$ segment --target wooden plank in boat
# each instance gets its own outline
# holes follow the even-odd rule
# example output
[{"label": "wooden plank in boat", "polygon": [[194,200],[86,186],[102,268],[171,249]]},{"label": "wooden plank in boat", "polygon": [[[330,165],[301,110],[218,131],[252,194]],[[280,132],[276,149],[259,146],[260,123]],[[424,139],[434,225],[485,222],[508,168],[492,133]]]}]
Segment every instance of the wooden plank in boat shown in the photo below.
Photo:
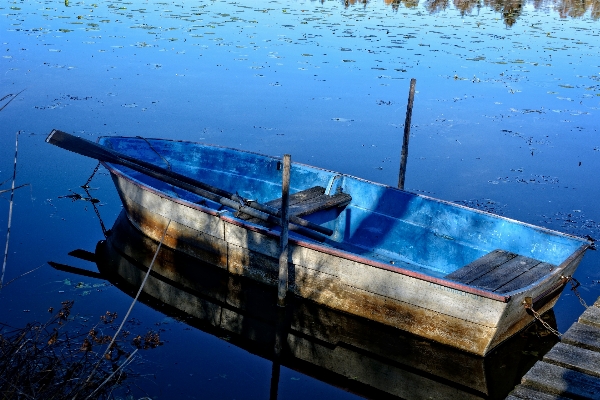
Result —
[{"label": "wooden plank in boat", "polygon": [[575,322],[562,337],[562,342],[593,351],[600,352],[600,331],[598,328],[588,325]]},{"label": "wooden plank in boat", "polygon": [[298,216],[298,217],[307,215],[322,210],[335,207],[341,207],[347,205],[353,199],[348,193],[337,193],[330,196],[324,194],[290,206],[290,215]]},{"label": "wooden plank in boat", "polygon": [[[351,195],[344,193],[337,193],[333,195],[324,195],[325,187],[316,186],[290,195],[289,204],[289,215],[300,217],[322,210],[335,207],[341,207],[347,205],[352,199]],[[281,207],[281,197],[270,201],[265,204],[276,209]],[[258,220],[243,214],[240,218],[256,223]]]},{"label": "wooden plank in boat", "polygon": [[557,266],[547,263],[541,262],[529,270],[520,275],[516,278],[497,288],[496,292],[502,293],[506,293],[525,287],[534,282],[558,268]]},{"label": "wooden plank in boat", "polygon": [[[289,203],[290,207],[294,205],[311,199],[315,197],[323,195],[326,189],[320,186],[316,186],[293,194],[290,194],[289,199]],[[264,204],[266,205],[280,210],[282,201],[281,197],[267,202]],[[246,214],[240,214],[239,218],[255,223],[261,223],[261,220]]]},{"label": "wooden plank in boat", "polygon": [[[290,194],[289,199],[289,205],[292,206],[299,203],[306,201],[319,196],[324,195],[326,189],[320,186],[316,186],[293,194]],[[265,203],[269,206],[275,208],[280,209],[282,200],[281,198],[278,198]]]},{"label": "wooden plank in boat", "polygon": [[503,250],[497,249],[477,259],[463,267],[449,274],[445,278],[467,284],[484,275],[517,256],[518,255]]},{"label": "wooden plank in boat", "polygon": [[564,396],[570,398],[583,398],[588,399],[597,398],[600,388],[600,379],[592,376],[541,361],[533,366],[522,379],[522,383],[527,386],[552,394]]},{"label": "wooden plank in boat", "polygon": [[529,285],[558,267],[538,260],[502,250],[497,249],[446,276],[446,278],[483,289],[499,293],[506,293]]},{"label": "wooden plank in boat", "polygon": [[600,353],[584,349],[564,343],[558,342],[544,357],[544,361],[566,368],[600,378]]},{"label": "wooden plank in boat", "polygon": [[469,284],[484,289],[491,291],[495,291],[499,288],[513,280],[542,262],[541,261],[522,256],[516,256],[494,269],[476,279],[472,280]]}]

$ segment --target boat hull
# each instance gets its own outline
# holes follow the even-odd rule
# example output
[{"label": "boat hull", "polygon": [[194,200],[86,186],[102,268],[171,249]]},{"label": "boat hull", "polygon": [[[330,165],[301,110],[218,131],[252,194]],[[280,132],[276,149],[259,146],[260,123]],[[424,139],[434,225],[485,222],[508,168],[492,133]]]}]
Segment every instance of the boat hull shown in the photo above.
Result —
[{"label": "boat hull", "polygon": [[[530,326],[531,331],[512,338],[484,358],[476,356],[420,338],[394,328],[334,310],[294,296],[285,309],[276,306],[276,289],[197,260],[182,253],[163,247],[155,259],[157,242],[142,234],[120,214],[107,240],[99,242],[96,251],[96,261],[103,276],[133,298],[144,280],[148,266],[153,262],[152,272],[148,277],[139,300],[166,314],[262,357],[276,361],[287,367],[348,390],[366,398],[387,398],[391,396],[407,399],[425,399],[435,392],[440,399],[503,399],[538,358],[537,354],[543,354],[558,340],[539,325]],[[274,356],[275,343],[283,344],[279,358]],[[554,326],[552,315],[548,314],[547,322]]]},{"label": "boat hull", "polygon": [[[443,344],[482,356],[535,320],[522,305],[526,297],[538,300],[538,312],[542,313],[551,308],[556,301],[565,282],[561,277],[571,275],[579,264],[586,246],[577,251],[541,282],[509,296],[499,295],[436,278],[430,278],[366,260],[353,254],[291,235],[289,247],[289,292],[328,307],[392,326]],[[247,277],[271,285],[277,285],[278,277],[279,238],[277,232],[245,222],[231,215],[164,194],[108,165],[129,220],[143,233],[159,242],[168,224],[164,244],[226,270],[230,273]]]}]

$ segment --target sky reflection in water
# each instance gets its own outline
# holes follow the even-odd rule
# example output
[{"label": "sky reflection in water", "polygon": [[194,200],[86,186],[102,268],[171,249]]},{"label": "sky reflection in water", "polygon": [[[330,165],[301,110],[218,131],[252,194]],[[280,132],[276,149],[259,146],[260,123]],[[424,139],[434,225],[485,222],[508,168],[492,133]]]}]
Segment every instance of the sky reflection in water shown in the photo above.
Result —
[{"label": "sky reflection in water", "polygon": [[[11,177],[16,132],[20,129],[18,183],[32,183],[16,193],[7,281],[50,260],[90,269],[89,264],[66,255],[76,247],[92,251],[103,235],[89,203],[58,198],[80,190],[96,163],[47,145],[42,141],[53,127],[93,139],[100,135],[139,135],[201,141],[275,155],[290,152],[293,159],[395,186],[409,79],[417,79],[406,188],[565,232],[600,237],[600,210],[597,206],[600,148],[598,108],[600,104],[599,2],[528,2],[258,1],[159,2],[149,1],[10,1],[0,5],[0,108],[8,104],[0,113],[0,183]],[[192,364],[202,357],[214,363],[213,368],[177,378],[169,388],[209,382],[219,394],[265,398],[271,365],[204,333],[192,331],[140,305],[136,319],[163,327],[168,346],[144,356],[151,364],[154,357],[167,361],[156,367],[161,385],[173,377],[166,372],[177,362]],[[47,308],[67,298],[75,298],[80,315],[93,321],[109,309],[123,313],[131,298],[90,278],[83,287],[73,284],[77,278],[44,268],[14,282],[0,293],[0,320],[22,325],[29,320],[44,319]],[[352,396],[287,370],[283,389],[288,396]],[[92,183],[94,196],[101,200],[100,211],[109,227],[120,211],[120,202],[108,176],[101,172]],[[597,252],[588,252],[576,276],[582,284],[581,293],[589,304],[600,295]],[[575,296],[567,290],[555,308],[559,330],[565,331],[583,310]],[[220,375],[242,377],[253,388],[247,392],[228,392]],[[0,230],[7,225],[8,195],[0,192]],[[184,343],[193,342],[196,350],[185,354]],[[180,359],[168,358],[181,349]],[[260,376],[246,374],[249,367]],[[303,390],[291,389],[299,381]]]}]

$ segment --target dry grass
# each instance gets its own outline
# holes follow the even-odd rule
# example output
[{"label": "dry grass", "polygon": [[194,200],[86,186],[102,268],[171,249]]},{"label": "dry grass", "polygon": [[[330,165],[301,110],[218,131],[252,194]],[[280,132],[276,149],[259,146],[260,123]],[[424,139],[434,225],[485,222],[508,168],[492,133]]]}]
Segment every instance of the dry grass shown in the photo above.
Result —
[{"label": "dry grass", "polygon": [[[75,332],[68,328],[73,301],[65,301],[46,323],[32,323],[22,328],[13,328],[0,324],[0,398],[4,400],[15,399],[111,399],[116,388],[120,392],[126,391],[135,375],[127,367],[133,359],[137,348],[152,348],[161,344],[158,334],[149,331],[144,337],[138,336],[129,339],[130,333],[125,331],[114,341],[112,336],[102,334],[112,329],[117,314],[107,312],[96,326],[84,332]],[[110,349],[105,352],[105,345],[112,343]],[[123,346],[129,341],[133,346]],[[126,351],[123,347],[127,347],[134,351]]]}]

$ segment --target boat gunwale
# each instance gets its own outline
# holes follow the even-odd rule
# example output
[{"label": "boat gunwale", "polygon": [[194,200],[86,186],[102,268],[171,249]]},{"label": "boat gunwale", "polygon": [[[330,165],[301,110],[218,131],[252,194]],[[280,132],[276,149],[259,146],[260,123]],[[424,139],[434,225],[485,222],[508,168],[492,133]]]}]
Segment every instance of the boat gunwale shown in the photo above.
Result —
[{"label": "boat gunwale", "polygon": [[[584,252],[592,244],[589,240],[509,218],[448,201],[410,192],[362,178],[298,162],[292,164],[344,176],[387,189],[395,190],[449,206],[463,209],[520,225],[554,236],[561,236],[582,242],[581,246],[564,260],[556,270],[525,287],[504,294],[500,294],[443,278],[439,278],[419,272],[396,266],[391,266],[347,251],[305,240],[298,234],[291,232],[289,240],[296,245],[377,268],[400,274],[497,301],[508,303],[513,296],[538,286],[544,282],[550,280]],[[275,238],[280,237],[278,233],[233,217],[229,217],[222,212],[185,200],[176,198],[137,179],[106,162],[101,162],[109,171],[131,182],[142,189],[179,204],[219,218],[224,221],[251,231]],[[186,143],[260,156],[277,160],[282,158],[250,151],[192,141],[155,138],[146,139],[169,142]],[[98,138],[98,143],[102,139],[140,139],[136,137],[120,136],[102,136]]]},{"label": "boat gunwale", "polygon": [[[554,236],[561,236],[585,243],[590,247],[593,241],[578,236],[550,229],[518,220],[470,207],[464,205],[418,193],[412,192],[363,178],[300,162],[293,161],[292,165],[310,168],[342,176],[387,189],[389,189],[431,201],[485,215],[493,218],[502,220],[524,226]],[[269,155],[252,151],[239,149],[225,146],[193,141],[176,139],[154,138],[144,138],[137,136],[105,136],[98,137],[98,143],[102,139],[126,139],[149,140],[180,143],[187,143],[191,145],[196,145],[215,148],[254,155],[262,157],[270,158],[275,160],[282,161],[282,157]]]}]

